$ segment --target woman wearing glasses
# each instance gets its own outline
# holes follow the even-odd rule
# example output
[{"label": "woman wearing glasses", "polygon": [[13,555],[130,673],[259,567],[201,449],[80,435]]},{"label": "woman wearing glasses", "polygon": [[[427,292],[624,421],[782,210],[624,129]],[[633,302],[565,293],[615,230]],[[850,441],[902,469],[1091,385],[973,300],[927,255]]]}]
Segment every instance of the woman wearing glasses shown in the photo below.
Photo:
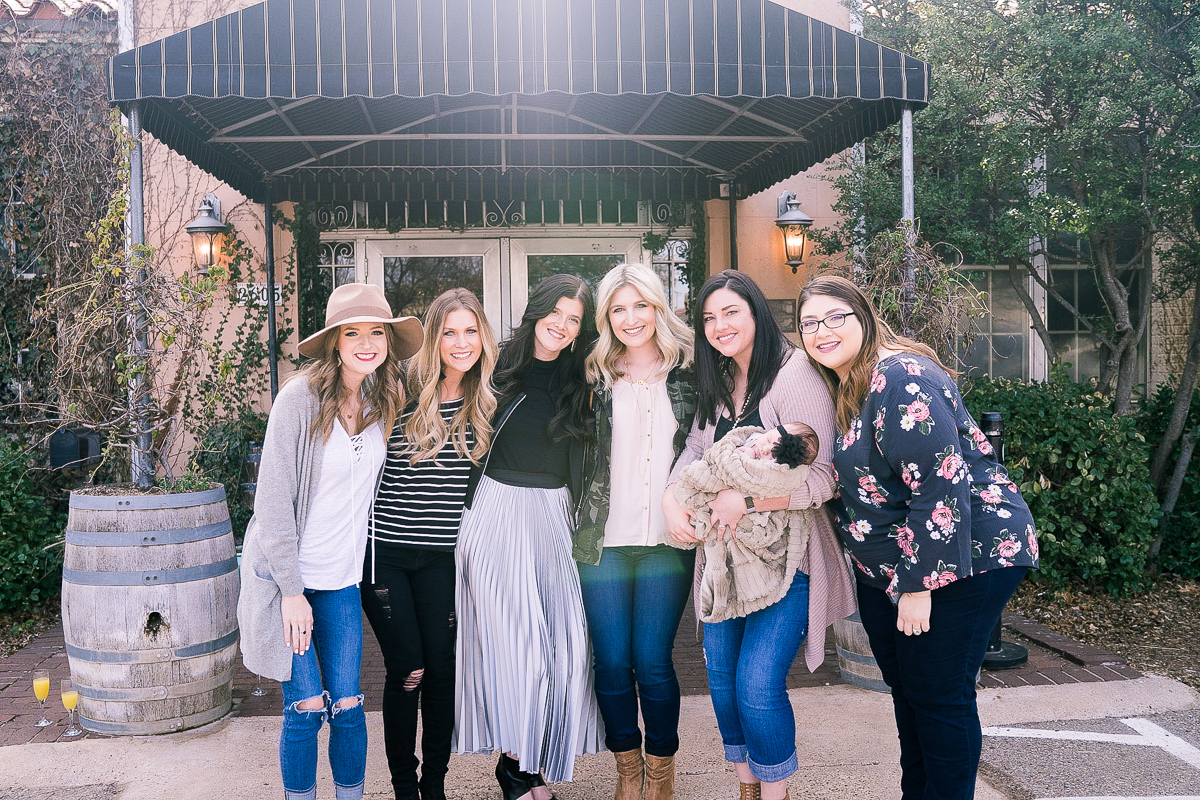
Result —
[{"label": "woman wearing glasses", "polygon": [[851,281],[835,276],[814,277],[799,296],[800,326],[805,349],[834,393],[838,431],[833,458],[840,484],[840,535],[856,567],[857,593],[862,621],[885,682],[891,687],[901,748],[902,798],[969,798],[973,796],[982,740],[974,686],[990,635],[1007,601],[1029,568],[1037,566],[1038,547],[1031,513],[983,434],[967,411],[952,376],[929,347],[895,334]]},{"label": "woman wearing glasses", "polygon": [[710,502],[712,526],[730,535],[747,511],[792,511],[803,531],[787,527],[786,564],[778,596],[769,597],[769,604],[748,614],[704,623],[704,646],[710,689],[727,760],[733,763],[741,782],[741,800],[787,798],[787,778],[797,770],[794,717],[785,679],[802,645],[810,671],[823,663],[825,627],[854,611],[853,590],[828,512],[822,505],[833,497],[836,483],[830,462],[833,437],[833,403],[817,371],[783,336],[759,287],[742,272],[728,270],[709,278],[700,291],[695,314],[698,409],[685,449],[674,468],[662,503],[670,537],[681,544],[698,543],[689,512],[676,499],[673,486],[684,469],[736,427],[751,425],[769,429],[794,420],[808,424],[819,436],[820,448],[803,488],[789,496],[752,499],[729,487]]}]

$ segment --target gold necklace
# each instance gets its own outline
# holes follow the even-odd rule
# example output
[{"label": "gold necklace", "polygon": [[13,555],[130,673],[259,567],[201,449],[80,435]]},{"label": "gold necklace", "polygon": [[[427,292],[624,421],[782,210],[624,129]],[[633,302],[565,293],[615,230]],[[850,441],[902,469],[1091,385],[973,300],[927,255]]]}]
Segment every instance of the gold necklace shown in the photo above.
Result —
[{"label": "gold necklace", "polygon": [[633,374],[626,356],[621,357],[623,377],[632,384],[640,386],[644,386],[648,385],[650,378],[655,377],[661,371],[662,357],[660,353],[655,359],[650,370],[643,379],[636,379]]}]

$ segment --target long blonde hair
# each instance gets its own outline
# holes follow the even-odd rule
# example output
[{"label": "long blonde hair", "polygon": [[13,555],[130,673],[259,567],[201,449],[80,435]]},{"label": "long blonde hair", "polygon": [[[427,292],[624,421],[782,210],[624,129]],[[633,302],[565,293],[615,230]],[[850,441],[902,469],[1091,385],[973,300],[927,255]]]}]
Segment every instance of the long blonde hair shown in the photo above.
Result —
[{"label": "long blonde hair", "polygon": [[[349,394],[342,378],[342,366],[337,351],[337,344],[343,326],[338,326],[326,334],[319,342],[319,355],[286,381],[308,379],[311,393],[318,399],[318,410],[315,422],[310,432],[310,438],[315,438],[320,433],[323,442],[328,442],[342,402]],[[401,349],[399,338],[391,325],[383,324],[388,346],[387,357],[374,372],[364,378],[361,389],[367,414],[360,419],[358,429],[362,430],[377,421],[381,422],[385,442],[389,438],[405,399],[404,388],[400,380],[401,374],[400,362],[397,356]]]},{"label": "long blonde hair", "polygon": [[811,279],[800,292],[797,307],[798,317],[808,299],[818,296],[832,297],[847,304],[861,325],[863,333],[861,347],[848,368],[846,381],[841,381],[835,371],[818,363],[809,353],[806,338],[803,345],[810,361],[826,381],[834,398],[836,424],[839,431],[846,432],[859,413],[869,390],[872,374],[879,360],[878,349],[909,352],[929,358],[954,378],[958,372],[944,366],[933,349],[912,339],[896,334],[878,314],[870,301],[857,285],[845,278],[835,275],[820,275]]},{"label": "long blonde hair", "polygon": [[596,321],[598,339],[586,362],[586,376],[588,381],[608,389],[622,375],[616,364],[625,354],[625,345],[616,337],[608,316],[613,297],[621,288],[632,286],[654,310],[655,322],[655,343],[663,359],[665,371],[690,365],[694,354],[694,332],[670,310],[662,281],[652,269],[640,263],[623,263],[613,267],[600,282],[597,292]]},{"label": "long blonde hair", "polygon": [[[416,398],[416,407],[405,425],[406,453],[412,463],[435,457],[448,441],[453,441],[456,452],[476,464],[480,463],[489,448],[492,433],[491,418],[498,405],[491,383],[498,353],[498,345],[481,303],[474,293],[464,288],[455,288],[445,292],[434,300],[427,311],[422,346],[408,363],[407,380],[410,394]],[[482,351],[477,361],[462,378],[463,404],[448,426],[441,416],[439,385],[442,375],[440,344],[446,317],[455,310],[467,310],[474,314],[482,345]],[[466,448],[468,427],[473,430],[475,442],[471,449]]]}]

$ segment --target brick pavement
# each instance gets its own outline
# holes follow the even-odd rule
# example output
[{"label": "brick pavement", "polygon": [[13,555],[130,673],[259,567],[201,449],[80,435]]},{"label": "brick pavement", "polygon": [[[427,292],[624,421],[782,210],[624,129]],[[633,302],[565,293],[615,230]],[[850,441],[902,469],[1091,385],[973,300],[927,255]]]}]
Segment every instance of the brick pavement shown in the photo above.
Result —
[{"label": "brick pavement", "polygon": [[[61,625],[42,634],[21,650],[0,661],[0,747],[31,742],[71,741],[60,737],[66,725],[66,713],[58,699],[58,679],[69,677]],[[1006,639],[1024,643],[1030,650],[1029,664],[1016,670],[984,672],[979,685],[988,688],[1128,680],[1141,675],[1110,653],[1075,642],[1013,613],[1005,613]],[[675,661],[684,695],[707,694],[707,682],[701,645],[696,639],[694,614],[688,607],[676,638]],[[234,682],[235,713],[241,716],[273,716],[280,713],[279,685],[271,681],[261,681],[239,665]],[[799,657],[788,678],[790,689],[841,684],[831,631],[827,639],[825,663],[814,673],[808,673]],[[377,699],[382,696],[384,669],[380,650],[364,621],[367,636],[362,674],[362,689],[368,697],[368,708],[378,708]],[[32,692],[31,673],[35,668],[49,668],[52,692],[46,703],[46,716],[56,724],[40,729],[33,726],[41,714]],[[254,697],[249,693],[257,685],[267,690],[266,696]],[[91,731],[73,741],[102,736]]]}]

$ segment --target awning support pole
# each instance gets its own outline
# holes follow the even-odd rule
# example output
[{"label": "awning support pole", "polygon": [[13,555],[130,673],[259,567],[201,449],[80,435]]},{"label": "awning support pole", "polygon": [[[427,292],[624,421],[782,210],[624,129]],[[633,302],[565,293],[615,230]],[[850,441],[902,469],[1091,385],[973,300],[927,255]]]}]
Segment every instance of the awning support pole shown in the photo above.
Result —
[{"label": "awning support pole", "polygon": [[738,262],[737,231],[737,206],[736,185],[731,181],[729,184],[729,195],[728,199],[729,211],[729,245],[730,249],[729,262],[729,268],[735,271],[739,269]]},{"label": "awning support pole", "polygon": [[912,118],[912,107],[907,105],[902,109],[901,130],[902,164],[902,223],[904,227],[907,244],[901,299],[903,317],[906,322],[904,334],[908,336],[912,336],[912,330],[907,321],[910,320],[915,303],[915,267],[914,250],[916,242],[914,193],[914,152]]},{"label": "awning support pole", "polygon": [[[145,244],[143,168],[143,153],[141,139],[140,106],[135,100],[128,107],[128,130],[132,140],[130,156],[129,203],[130,246],[127,252],[130,297],[136,301],[141,299],[142,285],[147,278],[141,250]],[[133,445],[131,449],[131,476],[135,484],[142,488],[148,488],[153,484],[154,467],[151,455],[153,436],[148,430],[149,402],[144,374],[137,369],[129,384],[129,398],[133,414]],[[136,362],[144,362],[148,352],[148,321],[141,302],[137,302],[137,310],[131,314],[130,324],[133,335],[133,357]]]},{"label": "awning support pole", "polygon": [[265,261],[267,289],[266,295],[267,301],[268,351],[271,397],[273,402],[278,392],[278,379],[276,317],[274,247],[273,206],[270,183],[265,188],[264,199]]}]

